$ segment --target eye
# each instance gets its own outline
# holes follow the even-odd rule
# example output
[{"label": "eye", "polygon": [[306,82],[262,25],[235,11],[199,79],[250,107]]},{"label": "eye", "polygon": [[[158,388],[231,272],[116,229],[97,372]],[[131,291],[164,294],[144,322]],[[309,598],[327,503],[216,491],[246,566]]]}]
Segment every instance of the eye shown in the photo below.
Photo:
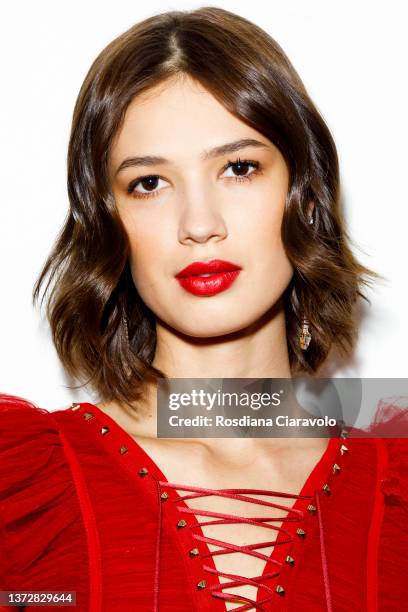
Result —
[{"label": "eye", "polygon": [[[224,166],[223,170],[225,171],[231,168],[234,172],[238,172],[238,175],[234,174],[231,176],[227,176],[228,179],[232,178],[233,180],[238,182],[251,180],[256,175],[260,173],[260,163],[256,161],[250,160],[242,160],[238,158],[238,159],[234,161],[230,161]],[[248,169],[252,166],[254,170],[248,174]]]},{"label": "eye", "polygon": [[[146,197],[153,197],[159,194],[157,190],[158,185],[160,181],[167,182],[157,175],[148,175],[146,176],[140,177],[134,180],[128,185],[127,192],[135,197],[145,198]],[[140,185],[141,190],[137,189]]]}]

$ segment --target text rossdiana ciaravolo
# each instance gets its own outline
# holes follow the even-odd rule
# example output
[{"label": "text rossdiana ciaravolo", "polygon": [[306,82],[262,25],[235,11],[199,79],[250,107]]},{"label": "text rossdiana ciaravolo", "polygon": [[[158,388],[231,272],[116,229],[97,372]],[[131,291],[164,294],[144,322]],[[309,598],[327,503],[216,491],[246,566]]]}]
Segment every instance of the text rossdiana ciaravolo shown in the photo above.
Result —
[{"label": "text rossdiana ciaravolo", "polygon": [[172,415],[169,419],[170,426],[175,427],[238,427],[309,427],[336,426],[336,419],[327,416],[321,417],[297,418],[292,418],[285,415],[278,415],[272,418],[253,417],[248,415],[235,418],[226,417],[222,415],[217,415],[213,417],[198,415],[194,417],[180,417],[176,415]]}]

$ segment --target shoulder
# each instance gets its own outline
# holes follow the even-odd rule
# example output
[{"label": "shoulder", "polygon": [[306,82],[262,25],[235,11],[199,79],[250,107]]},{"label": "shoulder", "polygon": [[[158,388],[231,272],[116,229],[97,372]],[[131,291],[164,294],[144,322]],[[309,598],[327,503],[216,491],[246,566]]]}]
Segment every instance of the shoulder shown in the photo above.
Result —
[{"label": "shoulder", "polygon": [[43,421],[45,415],[51,414],[48,410],[41,408],[34,403],[22,397],[8,394],[0,393],[0,427],[6,427],[16,420],[22,422],[26,419]]},{"label": "shoulder", "polygon": [[370,430],[371,434],[377,438],[382,450],[384,469],[381,485],[387,504],[400,504],[408,513],[408,397],[398,397],[380,400]]},{"label": "shoulder", "polygon": [[376,438],[379,457],[381,488],[385,498],[386,507],[397,506],[408,513],[408,397],[398,397],[385,400],[380,400],[373,421],[369,429],[370,435]]},{"label": "shoulder", "polygon": [[404,552],[408,550],[408,439],[407,435],[408,423],[408,409],[403,407],[384,403],[377,415],[377,423],[385,425],[389,437],[379,437],[375,440],[379,451],[379,463],[383,465],[380,475],[379,487],[380,491],[380,498],[383,503],[382,525],[380,530],[376,555],[379,586],[378,599],[379,609],[396,610],[401,608],[401,602],[406,600],[408,593]]},{"label": "shoulder", "polygon": [[[43,473],[51,470],[58,454],[63,454],[58,423],[51,412],[22,397],[0,393],[0,491],[6,492],[18,487],[25,479],[31,483],[40,478]],[[53,456],[50,451],[56,450]]]},{"label": "shoulder", "polygon": [[18,457],[19,461],[23,460],[25,455],[35,453],[42,447],[52,444],[58,444],[59,427],[51,412],[22,397],[0,393],[0,453],[2,461],[1,472],[5,470],[5,463]]},{"label": "shoulder", "polygon": [[362,462],[367,459],[363,451],[371,447],[376,457],[377,472],[380,488],[385,498],[386,506],[399,506],[408,512],[408,397],[397,397],[380,400],[377,406],[375,413],[369,426],[364,428],[349,428],[349,436],[354,439],[354,446],[357,450],[361,450]]},{"label": "shoulder", "polygon": [[8,419],[15,418],[22,414],[27,414],[27,411],[34,415],[37,411],[44,412],[48,412],[38,406],[32,402],[22,397],[8,394],[0,393],[0,416],[2,424],[7,422]]},{"label": "shoulder", "polygon": [[[0,394],[0,539],[13,559],[13,570],[17,574],[36,560],[40,559],[52,542],[62,532],[68,533],[74,518],[81,518],[76,496],[76,489],[65,453],[58,420],[53,418],[53,412],[40,407],[28,400],[17,396]],[[0,553],[0,571],[2,557]]]}]

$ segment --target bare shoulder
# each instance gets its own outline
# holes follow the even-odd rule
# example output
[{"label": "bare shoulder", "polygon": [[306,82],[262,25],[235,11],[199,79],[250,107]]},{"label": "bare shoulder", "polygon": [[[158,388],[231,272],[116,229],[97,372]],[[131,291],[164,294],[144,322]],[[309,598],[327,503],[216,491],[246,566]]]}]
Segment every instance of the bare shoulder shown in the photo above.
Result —
[{"label": "bare shoulder", "polygon": [[136,438],[146,436],[146,426],[144,417],[136,408],[132,411],[128,408],[115,401],[103,401],[95,405],[97,408],[106,414],[112,419],[127,433],[136,439]]}]

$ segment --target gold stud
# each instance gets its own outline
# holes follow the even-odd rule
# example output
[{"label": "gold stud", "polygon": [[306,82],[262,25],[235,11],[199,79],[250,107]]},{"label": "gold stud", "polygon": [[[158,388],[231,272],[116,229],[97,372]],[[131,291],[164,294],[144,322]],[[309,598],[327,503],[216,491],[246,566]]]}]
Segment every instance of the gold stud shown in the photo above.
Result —
[{"label": "gold stud", "polygon": [[295,562],[294,558],[289,555],[287,555],[285,561],[288,564],[292,566],[293,566]]},{"label": "gold stud", "polygon": [[93,414],[89,412],[85,412],[83,415],[83,416],[85,420],[89,420],[93,418]]},{"label": "gold stud", "polygon": [[128,452],[128,448],[124,446],[121,446],[119,450],[120,454],[122,454],[122,455]]},{"label": "gold stud", "polygon": [[197,588],[200,589],[204,589],[206,586],[206,581],[204,580],[202,580],[197,583]]},{"label": "gold stud", "polygon": [[142,477],[148,474],[148,471],[146,467],[143,467],[139,470],[138,475]]},{"label": "gold stud", "polygon": [[326,483],[325,483],[322,488],[323,491],[328,495],[332,494],[331,493],[331,490],[328,484]]},{"label": "gold stud", "polygon": [[107,434],[110,430],[108,427],[104,426],[100,429],[100,433],[103,435]]},{"label": "gold stud", "polygon": [[200,555],[199,554],[199,550],[198,548],[194,548],[189,551],[189,555],[193,557],[194,556]]},{"label": "gold stud", "polygon": [[283,595],[285,594],[285,590],[281,585],[277,585],[275,589],[276,593],[280,594],[278,595]]},{"label": "gold stud", "polygon": [[177,528],[182,528],[186,526],[187,524],[187,523],[184,519],[180,519],[182,520],[179,520],[177,524]]},{"label": "gold stud", "polygon": [[304,538],[306,536],[306,532],[303,529],[299,528],[296,531],[297,535],[300,537]]},{"label": "gold stud", "polygon": [[332,466],[333,472],[333,473],[337,473],[341,471],[341,470],[340,466],[336,463]]},{"label": "gold stud", "polygon": [[167,500],[168,498],[168,493],[164,492],[162,492],[160,496],[162,500]]},{"label": "gold stud", "polygon": [[316,507],[314,505],[310,504],[307,506],[307,510],[311,513],[316,513]]},{"label": "gold stud", "polygon": [[349,451],[348,447],[346,445],[342,444],[340,448],[341,455],[343,455]]},{"label": "gold stud", "polygon": [[78,410],[81,406],[81,404],[73,402],[71,405],[71,410],[74,411]]}]

